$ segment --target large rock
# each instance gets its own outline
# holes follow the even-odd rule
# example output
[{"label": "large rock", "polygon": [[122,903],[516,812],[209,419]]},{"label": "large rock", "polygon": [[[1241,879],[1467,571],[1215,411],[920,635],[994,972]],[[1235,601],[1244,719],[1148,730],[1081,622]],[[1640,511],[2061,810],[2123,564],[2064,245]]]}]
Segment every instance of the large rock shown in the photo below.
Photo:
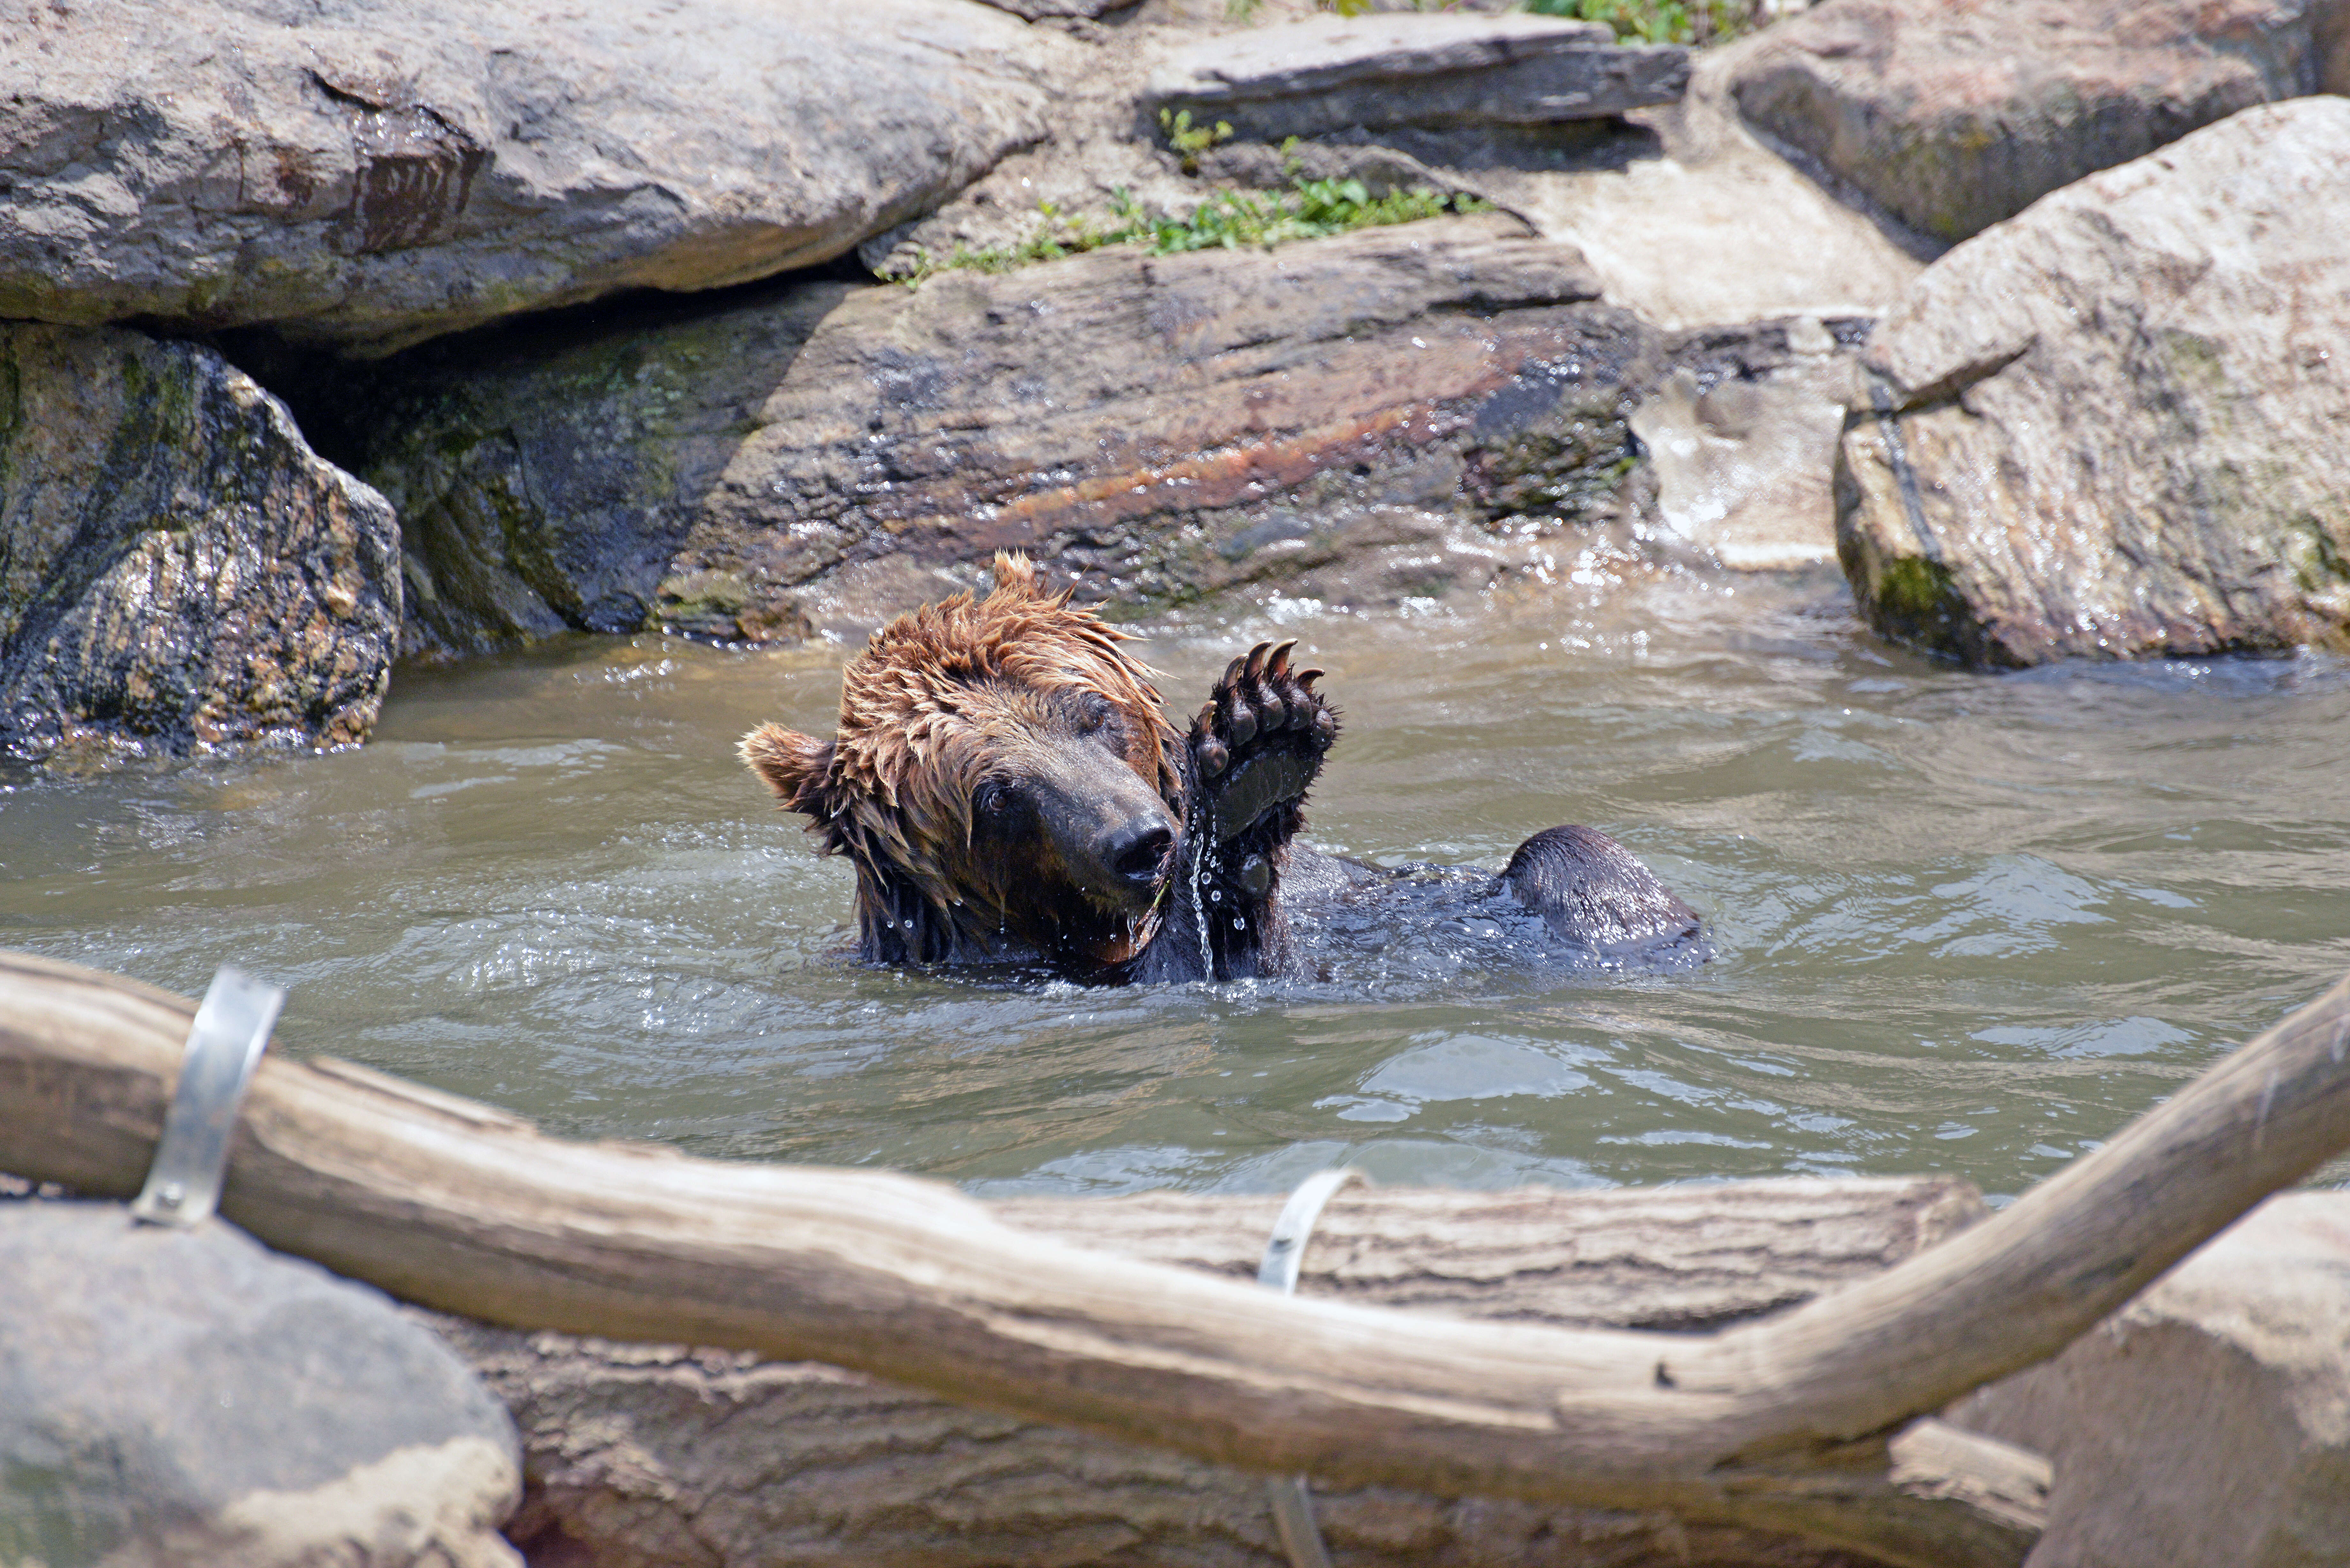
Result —
[{"label": "large rock", "polygon": [[[570,587],[533,590],[547,605],[593,601],[596,583],[650,598],[653,622],[723,640],[785,638],[839,611],[852,619],[936,597],[934,570],[1024,547],[1098,598],[1166,601],[1297,574],[1382,548],[1416,563],[1378,592],[1430,593],[1430,543],[1455,523],[1464,483],[1482,498],[1483,516],[1535,514],[1549,527],[1608,506],[1630,449],[1622,417],[1659,336],[1604,305],[1574,250],[1513,236],[1494,218],[1403,225],[1284,248],[1146,257],[1132,250],[1097,253],[1007,274],[943,273],[917,288],[797,286],[703,313],[522,342],[449,345],[383,401],[392,411],[352,460],[399,497],[424,543],[473,541],[425,563],[442,604],[470,575],[478,604],[580,541]],[[461,649],[504,628],[468,608],[424,637]],[[665,555],[601,520],[647,517]],[[1440,574],[1485,569],[1466,558]]]},{"label": "large rock", "polygon": [[2350,14],[2341,0],[1830,0],[1744,45],[1734,76],[1736,102],[1751,120],[1783,143],[1812,157],[1913,228],[1950,241],[1970,236],[2082,176],[2131,160],[2253,104],[2350,87],[2350,57],[2326,60],[2331,34]]},{"label": "large rock", "polygon": [[1858,417],[1845,435],[1838,481],[1839,551],[1865,613],[1882,632],[1981,664],[2026,665],[2062,656],[2183,655],[2350,640],[2350,100],[2315,98],[2249,110],[2147,158],[2081,182],[1944,256],[1869,338],[1864,359],[1883,412]]},{"label": "large rock", "polygon": [[819,262],[939,202],[1013,149],[1042,137],[1049,95],[1036,73],[1067,41],[968,0],[871,0],[848,7],[809,0],[570,0],[518,8],[481,0],[341,0],[313,7],[248,0],[78,0],[73,5],[17,6],[0,79],[0,316],[87,324],[127,319],[192,332],[272,323],[290,337],[373,352],[513,313],[637,288],[707,289]]},{"label": "large rock", "polygon": [[15,1568],[519,1568],[519,1558],[496,1532],[520,1493],[520,1447],[509,1416],[440,1340],[405,1320],[380,1293],[271,1252],[218,1220],[190,1232],[136,1226],[120,1205],[0,1201],[0,1276],[10,1281],[7,1310],[0,1314],[0,1558]]},{"label": "large rock", "polygon": [[2055,1464],[2049,1523],[2030,1568],[2338,1568],[2350,1563],[2350,1195],[2323,1191],[2276,1197],[2196,1253],[2054,1360],[1970,1396],[1951,1414],[1963,1426],[2047,1453]]},{"label": "large rock", "polygon": [[1606,26],[1523,15],[1493,16],[1456,13],[1315,18],[1199,40],[1170,53],[1152,73],[1142,97],[1146,109],[1189,112],[1199,124],[1227,123],[1239,137],[1270,141],[1363,127],[1540,124],[1608,117],[1679,99],[1689,79],[1688,52],[1676,47],[1623,47]]},{"label": "large rock", "polygon": [[386,691],[400,617],[397,521],[380,495],[312,453],[282,405],[208,348],[119,331],[0,323],[0,753],[21,761],[80,765],[151,754],[354,744],[366,738]]},{"label": "large rock", "polygon": [[[356,390],[317,394],[367,416],[338,452],[398,503],[407,529],[411,649],[461,655],[565,628],[619,631],[643,623],[728,641],[785,641],[817,625],[847,633],[927,599],[1002,547],[1029,550],[1087,597],[1131,609],[1249,587],[1370,608],[1540,573],[1561,532],[1619,516],[1638,452],[1627,421],[1669,368],[1682,368],[1718,420],[1762,409],[1736,430],[1747,490],[1770,490],[1733,529],[1756,565],[1814,558],[1832,546],[1825,446],[1804,432],[1840,417],[1831,389],[1850,377],[1850,355],[1815,321],[1669,337],[1600,302],[1577,254],[1486,218],[1401,225],[1264,252],[1097,253],[1003,275],[941,274],[917,288],[793,283],[751,298],[676,303],[595,327],[563,322],[429,345]],[[1790,452],[1813,465],[1809,489],[1773,478]]]}]

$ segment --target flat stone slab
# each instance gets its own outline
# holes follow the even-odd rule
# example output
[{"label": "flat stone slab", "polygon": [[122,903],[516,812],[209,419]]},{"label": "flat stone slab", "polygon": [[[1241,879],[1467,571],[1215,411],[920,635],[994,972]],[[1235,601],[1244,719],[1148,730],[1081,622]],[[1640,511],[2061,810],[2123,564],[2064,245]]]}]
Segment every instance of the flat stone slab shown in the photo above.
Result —
[{"label": "flat stone slab", "polygon": [[1679,47],[1620,47],[1606,26],[1529,16],[1388,14],[1352,18],[1327,16],[1200,40],[1172,52],[1151,74],[1143,94],[1146,108],[1189,110],[1199,122],[1228,121],[1238,137],[1261,140],[1317,135],[1356,127],[1523,125],[1605,118],[1678,99],[1687,87],[1689,53]]}]

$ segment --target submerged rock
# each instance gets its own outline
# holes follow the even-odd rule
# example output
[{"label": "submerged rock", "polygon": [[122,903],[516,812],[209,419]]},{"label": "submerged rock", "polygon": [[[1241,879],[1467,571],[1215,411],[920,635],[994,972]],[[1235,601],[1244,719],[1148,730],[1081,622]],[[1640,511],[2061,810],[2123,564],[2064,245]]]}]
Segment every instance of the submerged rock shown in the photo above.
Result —
[{"label": "submerged rock", "polygon": [[2050,1362],[1971,1395],[1951,1412],[1960,1425],[2046,1453],[2055,1463],[2048,1527],[2030,1560],[2035,1568],[2341,1568],[2350,1564],[2350,1196],[2307,1191],[2271,1199]]},{"label": "submerged rock", "polygon": [[1942,257],[1877,328],[1864,353],[1873,404],[1847,428],[1837,477],[1839,551],[1865,614],[1885,634],[1983,665],[2026,665],[2069,655],[2126,657],[2350,642],[2350,99],[2318,98],[2251,109],[2140,161],[2088,178]]},{"label": "submerged rock", "polygon": [[330,7],[287,7],[259,0],[78,0],[72,5],[18,7],[0,76],[0,316],[86,324],[126,319],[191,332],[273,323],[290,338],[374,352],[508,315],[641,287],[690,290],[736,283],[821,261],[935,205],[1012,150],[1043,137],[1050,96],[1038,73],[1068,41],[966,0],[704,0],[690,8],[642,0],[513,7],[475,0],[353,0]]},{"label": "submerged rock", "polygon": [[208,348],[120,331],[5,323],[0,327],[0,753],[23,761],[86,766],[142,755],[359,743],[369,733],[386,690],[400,618],[397,521],[382,496],[312,453],[282,405]]},{"label": "submerged rock", "polygon": [[520,1495],[522,1454],[507,1412],[441,1341],[404,1319],[381,1293],[267,1251],[222,1220],[185,1231],[135,1225],[119,1204],[0,1201],[0,1274],[10,1281],[8,1310],[0,1314],[0,1552],[14,1568],[236,1563],[239,1568],[519,1568],[520,1558],[496,1532]]},{"label": "submerged rock", "polygon": [[[1662,336],[1602,303],[1578,254],[1487,217],[1400,225],[1285,247],[1149,256],[1127,248],[999,275],[941,273],[917,288],[801,285],[658,319],[450,347],[399,369],[357,464],[401,500],[432,596],[470,607],[418,633],[452,649],[553,624],[597,624],[563,608],[650,594],[651,623],[729,640],[775,640],[837,617],[854,622],[937,597],[937,570],[985,561],[998,548],[1026,548],[1093,597],[1163,604],[1250,582],[1291,582],[1337,563],[1376,561],[1347,591],[1414,597],[1497,570],[1537,534],[1611,513],[1633,452],[1624,420],[1662,353]],[[1444,544],[1456,525],[1482,542],[1465,553]]]},{"label": "submerged rock", "polygon": [[2254,104],[2350,87],[2350,49],[2328,63],[2327,0],[1832,0],[1742,45],[1732,78],[1737,106],[1754,125],[1822,164],[1911,227],[1949,241],[1969,237],[2084,175],[2126,161]]},{"label": "submerged rock", "polygon": [[1227,123],[1239,137],[1270,141],[1364,127],[1544,124],[1609,117],[1679,99],[1690,78],[1687,50],[1669,46],[1619,46],[1607,26],[1527,16],[1456,14],[1320,17],[1205,38],[1171,52],[1157,66],[1142,94],[1146,109],[1189,112],[1199,124]]}]

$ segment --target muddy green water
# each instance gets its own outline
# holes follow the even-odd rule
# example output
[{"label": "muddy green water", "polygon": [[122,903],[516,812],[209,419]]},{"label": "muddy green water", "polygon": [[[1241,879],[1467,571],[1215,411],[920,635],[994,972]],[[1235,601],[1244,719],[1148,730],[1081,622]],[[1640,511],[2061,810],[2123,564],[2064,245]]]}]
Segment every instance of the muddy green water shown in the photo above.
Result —
[{"label": "muddy green water", "polygon": [[1342,616],[1292,603],[1154,630],[1146,650],[1186,711],[1232,650],[1274,630],[1304,639],[1347,718],[1311,828],[1326,847],[1372,858],[1499,862],[1527,832],[1572,820],[1617,833],[1711,919],[1721,961],[1695,975],[1566,982],[1399,966],[1373,984],[1012,991],[847,962],[849,872],[816,856],[732,759],[733,737],[760,718],[829,728],[841,649],[733,652],[649,639],[568,643],[492,667],[402,673],[373,744],[348,754],[39,785],[0,796],[0,941],[195,992],[223,960],[292,984],[281,1048],[335,1054],[519,1110],[564,1133],[660,1139],[710,1156],[881,1165],[938,1174],[982,1192],[1275,1188],[1343,1155],[1387,1180],[1482,1185],[1951,1170],[2010,1195],[2100,1139],[2350,965],[2350,664],[2318,656],[1973,676],[1885,649],[1859,628],[1835,579],[1675,575],[1617,583],[1593,579],[1465,614]]}]

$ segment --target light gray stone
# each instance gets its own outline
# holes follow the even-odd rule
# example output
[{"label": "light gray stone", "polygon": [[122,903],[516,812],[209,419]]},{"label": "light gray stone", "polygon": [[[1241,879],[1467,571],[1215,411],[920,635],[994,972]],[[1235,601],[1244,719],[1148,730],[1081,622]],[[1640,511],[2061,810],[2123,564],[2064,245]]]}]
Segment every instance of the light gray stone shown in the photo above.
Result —
[{"label": "light gray stone", "polygon": [[519,1500],[519,1439],[506,1412],[442,1342],[404,1319],[380,1293],[267,1251],[220,1220],[189,1232],[135,1225],[118,1204],[0,1201],[0,1277],[10,1281],[7,1310],[0,1314],[0,1562],[25,1568],[519,1568],[519,1558],[496,1532]]},{"label": "light gray stone", "polygon": [[1839,553],[1864,611],[1881,632],[1983,665],[2026,665],[2064,656],[2190,655],[2350,639],[2350,99],[2313,98],[2249,109],[2146,158],[2082,181],[1948,254],[1925,272],[1870,337],[1863,358],[1883,415],[1857,417],[1843,440],[1838,483]]},{"label": "light gray stone", "polygon": [[1951,1413],[1960,1425],[2047,1453],[2055,1462],[2049,1525],[2027,1568],[2336,1568],[2350,1563],[2350,1194],[2310,1191],[2274,1198],[2198,1251],[2054,1360],[1970,1396]]},{"label": "light gray stone", "polygon": [[1325,16],[1202,39],[1171,52],[1154,69],[1142,95],[1146,109],[1188,111],[1200,125],[1226,121],[1240,138],[1276,141],[1289,135],[1314,136],[1355,127],[1528,125],[1608,117],[1679,98],[1690,75],[1687,51],[1677,47],[1619,47],[1607,26],[1539,16],[1451,14]]},{"label": "light gray stone", "polygon": [[1946,241],[1967,238],[2084,175],[2129,161],[2252,104],[2350,87],[2350,53],[2328,65],[2327,40],[2350,19],[2343,0],[1832,0],[1733,47],[1735,100],[1751,121],[1853,186],[1909,226]]},{"label": "light gray stone", "polygon": [[0,316],[81,324],[126,320],[192,332],[266,324],[292,338],[372,353],[514,313],[638,288],[708,289],[819,262],[935,205],[1005,154],[1043,136],[1051,95],[1040,74],[1070,41],[968,0],[564,0],[520,8],[481,0],[81,0],[10,7],[0,87]]},{"label": "light gray stone", "polygon": [[0,756],[57,767],[91,767],[142,756],[352,745],[367,737],[387,688],[400,617],[397,520],[380,494],[316,456],[279,402],[208,348],[118,330],[0,322]]}]

